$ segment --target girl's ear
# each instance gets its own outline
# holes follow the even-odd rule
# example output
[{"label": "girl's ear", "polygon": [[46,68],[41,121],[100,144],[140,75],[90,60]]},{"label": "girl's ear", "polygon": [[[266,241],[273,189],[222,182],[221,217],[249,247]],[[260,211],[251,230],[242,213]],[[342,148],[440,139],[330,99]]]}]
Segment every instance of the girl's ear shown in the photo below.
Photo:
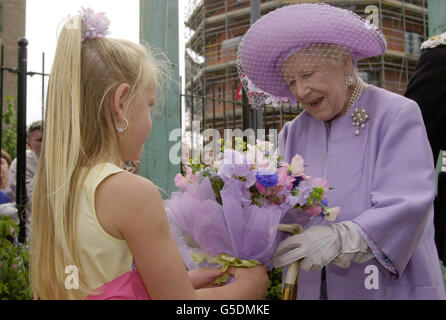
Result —
[{"label": "girl's ear", "polygon": [[125,83],[121,83],[115,90],[113,96],[112,111],[113,117],[117,120],[122,121],[126,115],[128,106],[127,102],[130,94],[130,86]]}]

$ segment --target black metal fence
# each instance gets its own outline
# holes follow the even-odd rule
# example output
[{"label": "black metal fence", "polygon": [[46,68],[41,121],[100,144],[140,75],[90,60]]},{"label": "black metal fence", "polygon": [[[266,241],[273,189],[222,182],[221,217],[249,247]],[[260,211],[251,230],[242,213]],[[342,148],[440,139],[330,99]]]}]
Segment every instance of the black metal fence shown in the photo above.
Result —
[{"label": "black metal fence", "polygon": [[25,216],[28,202],[26,190],[26,120],[27,108],[27,76],[42,76],[42,118],[43,120],[44,97],[44,79],[50,75],[45,74],[44,63],[43,59],[42,72],[28,72],[28,42],[26,38],[22,38],[17,41],[18,47],[18,67],[9,67],[4,65],[4,46],[1,47],[0,93],[0,151],[2,146],[1,146],[3,127],[3,100],[4,72],[6,71],[17,75],[17,153],[17,162],[16,203],[18,211],[18,215],[20,220],[20,230],[19,239],[22,243],[26,238]]},{"label": "black metal fence", "polygon": [[[285,123],[294,119],[302,110],[299,106],[280,106],[275,107],[271,105],[265,106],[257,110],[253,108],[248,98],[243,90],[240,90],[239,82],[233,81],[228,92],[228,85],[221,86],[216,91],[216,86],[210,85],[207,90],[207,95],[197,94],[191,91],[187,91],[181,94],[182,111],[186,112],[186,121],[182,125],[184,131],[191,141],[201,140],[203,132],[208,129],[214,129],[219,130],[223,138],[225,129],[239,130],[253,129],[255,133],[257,129],[264,129],[267,134],[273,128],[279,133]],[[194,122],[200,121],[199,132],[198,134],[196,125],[194,129]],[[192,141],[190,148],[194,148]]]}]

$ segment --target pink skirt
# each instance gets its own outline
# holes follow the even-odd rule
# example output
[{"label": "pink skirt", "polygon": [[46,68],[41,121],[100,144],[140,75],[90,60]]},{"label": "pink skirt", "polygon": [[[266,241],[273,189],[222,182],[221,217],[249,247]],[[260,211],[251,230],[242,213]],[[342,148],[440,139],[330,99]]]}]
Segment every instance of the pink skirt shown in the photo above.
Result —
[{"label": "pink skirt", "polygon": [[132,270],[111,281],[99,288],[99,292],[102,292],[98,295],[89,295],[85,300],[151,300],[151,299],[137,270]]}]

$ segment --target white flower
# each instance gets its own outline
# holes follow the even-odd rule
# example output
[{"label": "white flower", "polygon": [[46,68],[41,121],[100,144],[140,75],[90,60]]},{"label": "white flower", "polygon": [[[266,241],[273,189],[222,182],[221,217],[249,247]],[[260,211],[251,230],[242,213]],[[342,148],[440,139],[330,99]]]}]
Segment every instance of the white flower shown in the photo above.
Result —
[{"label": "white flower", "polygon": [[289,171],[290,171],[292,176],[295,177],[299,177],[303,175],[304,171],[304,159],[299,155],[295,155],[293,158],[289,167]]},{"label": "white flower", "polygon": [[334,222],[341,211],[340,207],[336,206],[338,207],[328,208],[326,213],[325,216],[325,220],[329,221],[330,222]]}]

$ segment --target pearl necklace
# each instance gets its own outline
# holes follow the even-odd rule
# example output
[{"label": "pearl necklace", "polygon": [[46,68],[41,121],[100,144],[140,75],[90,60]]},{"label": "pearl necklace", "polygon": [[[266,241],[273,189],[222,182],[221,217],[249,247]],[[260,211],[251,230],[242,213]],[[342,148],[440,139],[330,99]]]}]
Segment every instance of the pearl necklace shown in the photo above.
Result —
[{"label": "pearl necklace", "polygon": [[346,110],[343,115],[347,114],[351,108],[354,103],[362,93],[364,89],[364,82],[358,76],[356,85],[349,102]]}]

